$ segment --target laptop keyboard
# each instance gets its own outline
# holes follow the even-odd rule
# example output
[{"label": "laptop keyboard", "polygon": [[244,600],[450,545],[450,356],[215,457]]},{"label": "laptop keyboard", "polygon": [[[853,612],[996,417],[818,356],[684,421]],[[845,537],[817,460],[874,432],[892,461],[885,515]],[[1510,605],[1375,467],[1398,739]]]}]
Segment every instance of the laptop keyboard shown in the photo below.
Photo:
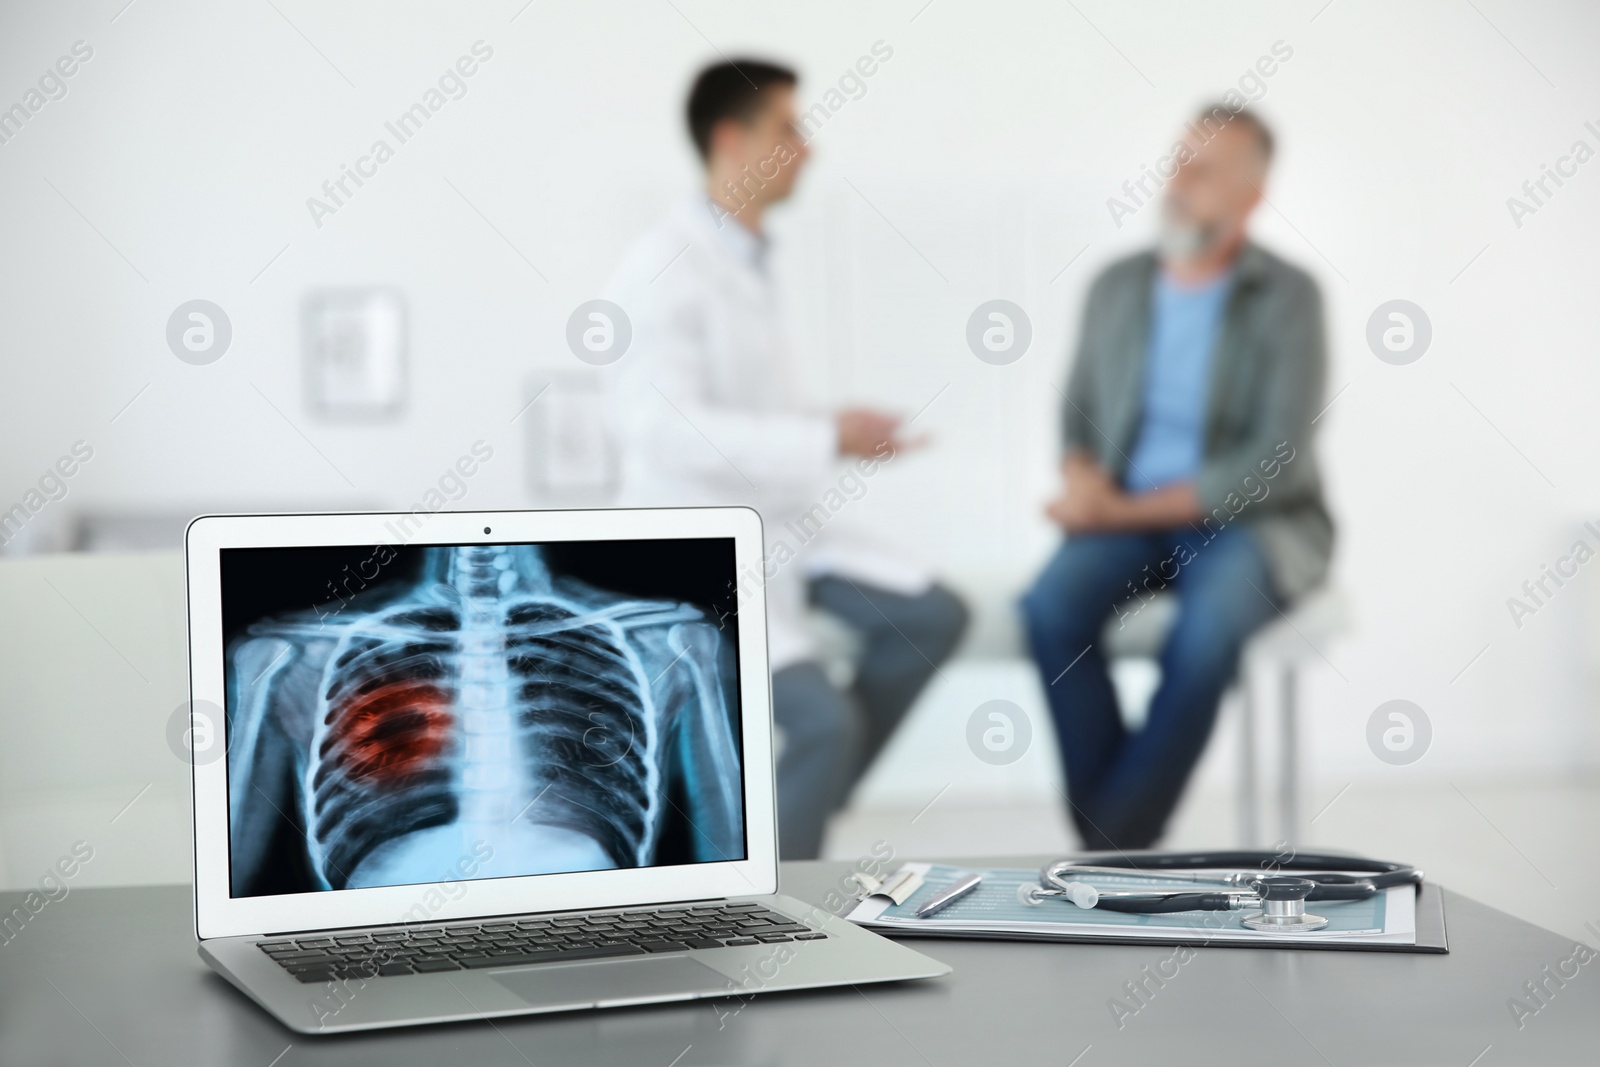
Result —
[{"label": "laptop keyboard", "polygon": [[257,945],[299,981],[306,983],[593,959],[598,958],[825,939],[828,935],[753,902],[503,919],[469,923],[263,941]]}]

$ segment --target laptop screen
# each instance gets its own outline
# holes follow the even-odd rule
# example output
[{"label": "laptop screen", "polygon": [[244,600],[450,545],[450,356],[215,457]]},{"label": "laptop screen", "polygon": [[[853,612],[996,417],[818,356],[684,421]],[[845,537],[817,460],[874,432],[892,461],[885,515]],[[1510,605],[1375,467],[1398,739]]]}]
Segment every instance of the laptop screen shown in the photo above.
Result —
[{"label": "laptop screen", "polygon": [[220,559],[225,666],[231,896],[238,897],[437,883],[460,890],[476,879],[716,862],[747,859],[739,693],[734,542],[730,537],[510,544],[225,548]]}]

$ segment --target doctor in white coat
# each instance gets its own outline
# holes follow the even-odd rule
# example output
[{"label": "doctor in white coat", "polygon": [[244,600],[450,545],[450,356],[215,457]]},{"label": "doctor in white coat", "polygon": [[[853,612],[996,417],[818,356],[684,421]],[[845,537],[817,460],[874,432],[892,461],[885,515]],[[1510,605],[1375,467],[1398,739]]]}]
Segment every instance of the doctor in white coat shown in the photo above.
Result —
[{"label": "doctor in white coat", "polygon": [[[622,506],[750,505],[764,517],[767,557],[762,575],[741,574],[740,583],[765,582],[775,721],[779,730],[778,790],[780,850],[784,859],[817,857],[827,824],[965,628],[967,613],[959,599],[903,556],[846,541],[827,526],[907,444],[898,437],[899,417],[865,408],[830,412],[807,409],[767,269],[767,242],[761,222],[766,208],[788,197],[809,154],[796,124],[794,72],[768,62],[741,60],[709,66],[695,81],[688,103],[688,129],[706,168],[706,184],[629,248],[606,291],[632,325],[629,347],[607,375],[609,429],[621,452]],[[855,630],[861,649],[848,690],[835,687],[821,667],[806,615],[808,601]]]}]

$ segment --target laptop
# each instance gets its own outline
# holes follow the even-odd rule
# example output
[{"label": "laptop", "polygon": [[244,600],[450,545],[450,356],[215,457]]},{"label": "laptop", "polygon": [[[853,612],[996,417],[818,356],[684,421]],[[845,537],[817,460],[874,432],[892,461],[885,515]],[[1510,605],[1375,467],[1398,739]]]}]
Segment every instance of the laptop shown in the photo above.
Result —
[{"label": "laptop", "polygon": [[199,517],[186,531],[193,769],[195,923],[201,958],[292,1031],[319,1033],[937,977],[950,968],[779,891],[760,518],[744,507],[649,510],[229,516]]}]

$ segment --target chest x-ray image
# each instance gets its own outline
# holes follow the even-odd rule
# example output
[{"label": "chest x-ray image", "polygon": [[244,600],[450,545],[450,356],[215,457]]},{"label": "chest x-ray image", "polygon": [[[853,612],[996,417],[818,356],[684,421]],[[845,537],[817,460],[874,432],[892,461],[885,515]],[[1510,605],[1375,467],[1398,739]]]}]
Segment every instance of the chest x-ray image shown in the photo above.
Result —
[{"label": "chest x-ray image", "polygon": [[487,878],[729,860],[745,857],[732,541],[709,539],[554,544],[225,550],[223,564],[232,894],[244,896],[428,883],[472,877]]}]

